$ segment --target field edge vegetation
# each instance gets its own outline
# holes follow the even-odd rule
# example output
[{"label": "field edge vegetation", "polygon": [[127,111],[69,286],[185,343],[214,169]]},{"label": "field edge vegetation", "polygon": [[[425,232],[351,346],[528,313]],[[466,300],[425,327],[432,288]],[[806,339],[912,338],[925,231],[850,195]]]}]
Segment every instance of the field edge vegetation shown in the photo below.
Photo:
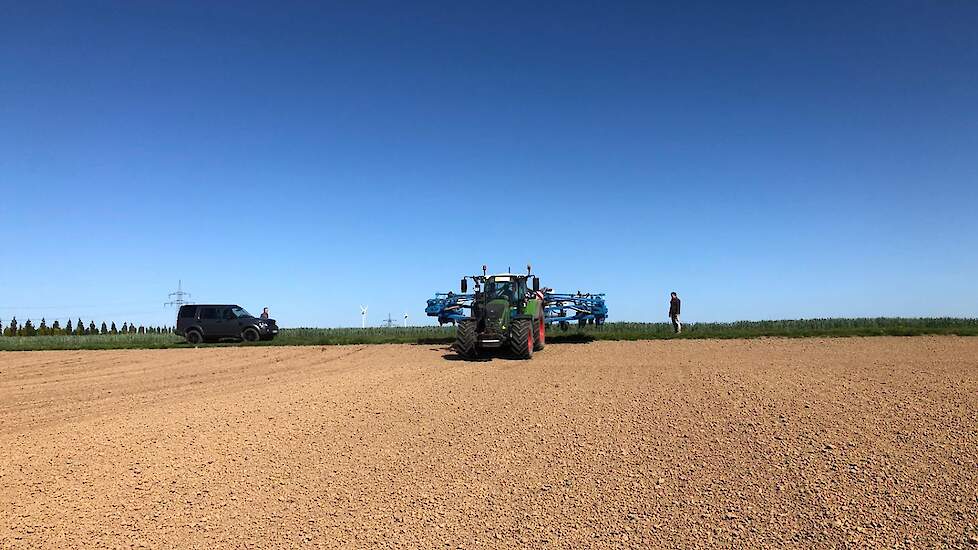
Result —
[{"label": "field edge vegetation", "polygon": [[[621,340],[625,341],[667,339],[724,339],[778,337],[788,338],[944,335],[978,336],[978,318],[864,318],[842,319],[837,318],[767,321],[744,321],[725,323],[684,323],[682,335],[674,335],[670,323],[638,323],[624,322],[608,323],[602,326],[571,326],[565,331],[552,324],[547,333],[548,343],[583,343],[599,340]],[[454,327],[423,326],[418,327],[368,328],[301,328],[283,329],[276,340],[245,345],[262,346],[372,344],[450,344],[454,339]],[[37,336],[0,336],[0,351],[135,349],[157,349],[192,347],[177,336],[166,333]],[[231,342],[204,346],[244,345]]]}]

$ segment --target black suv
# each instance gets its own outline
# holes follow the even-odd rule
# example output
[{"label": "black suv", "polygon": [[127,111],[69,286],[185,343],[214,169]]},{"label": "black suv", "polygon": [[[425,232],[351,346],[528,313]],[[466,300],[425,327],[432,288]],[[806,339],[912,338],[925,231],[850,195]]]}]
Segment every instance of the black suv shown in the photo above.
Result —
[{"label": "black suv", "polygon": [[220,305],[202,304],[200,305],[182,305],[179,311],[176,326],[176,334],[183,336],[192,344],[231,338],[252,342],[260,340],[271,340],[279,331],[274,319],[262,319],[255,317],[239,306],[235,305]]}]

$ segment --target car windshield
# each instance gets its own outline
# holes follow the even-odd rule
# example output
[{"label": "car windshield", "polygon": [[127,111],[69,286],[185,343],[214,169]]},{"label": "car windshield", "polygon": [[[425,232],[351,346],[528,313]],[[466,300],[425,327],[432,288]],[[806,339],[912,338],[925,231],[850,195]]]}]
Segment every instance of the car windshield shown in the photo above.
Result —
[{"label": "car windshield", "polygon": [[232,311],[237,318],[241,318],[252,317],[252,315],[242,308],[238,307],[232,307]]}]

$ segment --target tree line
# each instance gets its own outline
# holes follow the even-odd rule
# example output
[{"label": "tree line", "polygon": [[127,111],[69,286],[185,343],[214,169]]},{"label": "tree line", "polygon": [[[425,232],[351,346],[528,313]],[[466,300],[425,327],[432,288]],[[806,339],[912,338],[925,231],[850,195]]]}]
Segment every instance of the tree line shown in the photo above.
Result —
[{"label": "tree line", "polygon": [[141,325],[137,327],[134,323],[124,322],[119,329],[114,321],[109,326],[104,320],[99,328],[93,320],[86,326],[80,317],[74,325],[70,319],[63,328],[57,319],[49,327],[43,317],[36,327],[30,319],[20,325],[15,317],[3,328],[2,335],[10,337],[17,336],[37,336],[74,335],[78,336],[120,334],[172,334],[175,327],[159,326],[145,327]]}]

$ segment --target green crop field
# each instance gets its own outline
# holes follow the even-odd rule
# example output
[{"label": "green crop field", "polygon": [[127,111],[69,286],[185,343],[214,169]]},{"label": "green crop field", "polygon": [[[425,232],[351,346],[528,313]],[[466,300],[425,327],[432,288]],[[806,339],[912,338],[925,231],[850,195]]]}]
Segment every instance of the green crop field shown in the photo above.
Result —
[{"label": "green crop field", "polygon": [[[548,343],[586,342],[596,340],[644,340],[677,338],[692,339],[713,338],[718,339],[772,337],[818,337],[943,335],[978,336],[978,319],[940,318],[860,318],[856,319],[821,319],[766,321],[747,321],[727,323],[685,323],[682,335],[674,335],[669,323],[609,323],[603,326],[571,327],[565,332],[552,325],[547,333]],[[401,328],[349,328],[329,329],[307,328],[284,329],[274,341],[251,344],[225,343],[204,346],[241,345],[262,346],[368,344],[448,344],[454,340],[454,327],[425,326]],[[169,334],[123,334],[125,335],[11,336],[0,337],[0,351],[96,349],[152,349],[190,347],[179,337]]]}]

